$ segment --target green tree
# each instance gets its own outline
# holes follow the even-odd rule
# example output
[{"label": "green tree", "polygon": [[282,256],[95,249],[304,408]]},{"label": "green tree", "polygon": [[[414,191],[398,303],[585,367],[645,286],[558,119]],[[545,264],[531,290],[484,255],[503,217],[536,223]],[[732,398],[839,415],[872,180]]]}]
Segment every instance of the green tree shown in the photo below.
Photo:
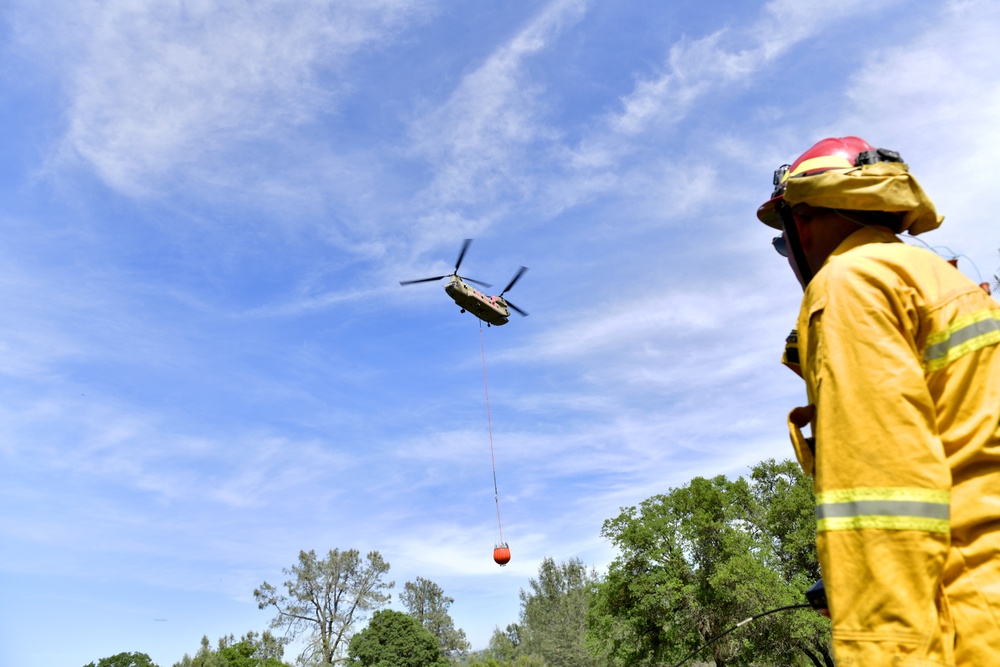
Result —
[{"label": "green tree", "polygon": [[493,657],[487,656],[477,656],[467,663],[465,663],[465,667],[547,667],[542,657],[523,655],[509,660],[499,660]]},{"label": "green tree", "polygon": [[367,628],[353,636],[348,646],[348,656],[353,663],[366,667],[446,667],[450,664],[446,658],[442,656],[438,647],[438,639],[413,616],[393,610],[381,610],[374,613]]},{"label": "green tree", "polygon": [[250,630],[238,642],[232,634],[227,637],[220,638],[218,644],[218,652],[227,662],[228,667],[283,667],[287,664],[282,661],[286,639],[278,638],[266,630],[260,635]]},{"label": "green tree", "polygon": [[[751,524],[756,527],[762,543],[759,553],[769,567],[776,571],[784,585],[777,599],[792,604],[803,602],[803,594],[821,575],[816,550],[815,500],[811,478],[807,477],[796,462],[767,460],[752,468],[750,482],[753,499]],[[809,612],[795,612],[773,620],[764,641],[772,647],[772,652],[788,663],[797,652],[803,652],[816,667],[833,667],[829,622],[817,614]]]},{"label": "green tree", "polygon": [[173,667],[222,667],[223,663],[212,648],[207,636],[203,635],[200,647],[193,658],[189,654],[185,653],[181,660],[175,663]]},{"label": "green tree", "polygon": [[395,583],[382,581],[390,567],[377,551],[369,552],[364,560],[355,549],[342,551],[335,549],[329,552],[326,559],[318,559],[314,551],[300,551],[298,564],[282,571],[291,578],[284,583],[286,593],[282,593],[265,581],[254,593],[260,609],[272,607],[279,613],[271,622],[271,628],[285,628],[287,637],[293,640],[302,635],[309,636],[309,641],[299,658],[300,663],[328,666],[343,661],[342,654],[347,647],[355,624],[362,620],[368,612],[384,606],[392,596],[387,592]]},{"label": "green tree", "polygon": [[418,576],[415,581],[405,583],[400,599],[409,614],[415,618],[437,638],[441,654],[447,657],[457,657],[469,651],[470,645],[463,630],[455,628],[454,623],[448,612],[450,605],[454,602],[453,598],[445,596],[443,591],[436,583]]},{"label": "green tree", "polygon": [[194,657],[192,657],[185,653],[181,660],[173,665],[175,667],[225,667],[225,664],[220,656],[218,656],[211,646],[208,637],[203,635],[200,646]]},{"label": "green tree", "polygon": [[592,655],[587,643],[587,615],[590,602],[595,595],[600,580],[594,570],[588,571],[581,560],[574,559],[558,564],[551,558],[545,558],[539,567],[538,578],[529,580],[529,591],[520,590],[521,608],[518,636],[520,654],[540,656],[548,667],[596,667],[607,664],[607,660]]},{"label": "green tree", "polygon": [[100,659],[96,664],[92,662],[83,667],[158,667],[152,661],[149,655],[139,652],[123,652],[112,656]]},{"label": "green tree", "polygon": [[186,654],[173,667],[287,667],[287,663],[282,662],[285,640],[273,636],[270,632],[265,631],[261,636],[250,630],[238,642],[232,634],[219,638],[217,650],[212,650],[207,636],[203,636],[200,649],[193,658]]},{"label": "green tree", "polygon": [[521,653],[520,628],[516,623],[507,625],[505,629],[495,628],[487,649],[464,656],[462,660],[456,663],[464,667],[546,667],[546,662],[539,656]]},{"label": "green tree", "polygon": [[507,625],[503,632],[496,626],[488,644],[488,652],[489,656],[498,660],[507,662],[511,662],[520,654],[521,636],[521,630],[517,623]]},{"label": "green tree", "polygon": [[[803,602],[803,593],[817,574],[811,485],[792,462],[777,464],[770,460],[755,467],[751,481],[695,478],[689,485],[649,499],[605,522],[602,532],[620,551],[600,586],[588,619],[591,636],[624,667],[675,662],[746,618],[772,608]],[[830,665],[829,631],[823,619],[809,610],[767,616],[712,644],[701,656],[711,655],[718,667],[766,663]]]}]

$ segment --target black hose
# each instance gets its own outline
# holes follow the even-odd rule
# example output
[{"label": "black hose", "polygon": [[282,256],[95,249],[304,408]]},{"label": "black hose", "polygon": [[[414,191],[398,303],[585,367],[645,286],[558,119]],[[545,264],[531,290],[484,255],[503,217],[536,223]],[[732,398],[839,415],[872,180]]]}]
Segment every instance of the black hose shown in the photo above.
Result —
[{"label": "black hose", "polygon": [[703,645],[690,653],[672,667],[679,667],[693,657],[698,653],[731,632],[759,618],[781,611],[794,609],[811,607],[812,605],[808,603],[789,605],[769,610],[745,619],[737,624],[712,638]]}]

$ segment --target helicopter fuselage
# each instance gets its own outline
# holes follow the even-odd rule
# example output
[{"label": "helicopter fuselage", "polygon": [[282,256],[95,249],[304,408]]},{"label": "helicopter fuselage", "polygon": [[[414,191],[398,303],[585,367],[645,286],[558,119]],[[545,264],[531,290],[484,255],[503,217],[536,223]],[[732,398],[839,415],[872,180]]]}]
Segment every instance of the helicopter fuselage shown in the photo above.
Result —
[{"label": "helicopter fuselage", "polygon": [[468,283],[475,283],[488,288],[492,285],[467,277],[463,277],[457,274],[472,239],[465,239],[452,274],[404,281],[400,281],[401,286],[419,283],[432,282],[446,278],[450,281],[443,287],[449,297],[459,305],[463,313],[467,311],[491,325],[502,325],[508,322],[512,310],[523,316],[529,315],[513,303],[506,300],[504,296],[520,279],[528,269],[524,266],[520,267],[506,287],[496,296],[486,295],[473,287]]},{"label": "helicopter fuselage", "polygon": [[510,311],[505,300],[500,296],[488,296],[471,286],[456,275],[451,275],[449,281],[444,287],[446,292],[463,310],[471,313],[489,324],[498,326],[507,323],[510,315]]}]

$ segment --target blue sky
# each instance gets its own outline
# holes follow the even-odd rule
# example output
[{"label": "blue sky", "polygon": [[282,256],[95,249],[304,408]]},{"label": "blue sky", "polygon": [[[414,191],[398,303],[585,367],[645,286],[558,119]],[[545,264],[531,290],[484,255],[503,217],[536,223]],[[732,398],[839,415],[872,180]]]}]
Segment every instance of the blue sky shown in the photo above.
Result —
[{"label": "blue sky", "polygon": [[[0,7],[0,304],[0,663],[23,666],[78,665],[123,651],[144,651],[164,667],[197,650],[200,638],[265,629],[272,615],[256,608],[251,591],[264,580],[278,585],[301,549],[378,549],[398,587],[421,575],[455,598],[451,616],[479,649],[495,628],[517,620],[518,594],[544,558],[579,558],[601,571],[614,556],[599,527],[621,509],[701,475],[742,475],[761,459],[791,457],[783,415],[804,399],[800,381],[777,363],[802,292],[753,213],[770,193],[772,171],[822,137],[855,134],[900,152],[948,220],[924,238],[979,282],[1000,267],[996,157],[1000,152],[1000,5],[985,1],[531,2],[149,0],[134,3],[9,0]],[[490,559],[497,532],[478,320],[459,312],[437,283],[401,287],[397,281],[450,273],[463,239],[474,238],[461,273],[502,287],[522,264],[531,268],[509,296],[531,316],[483,331],[501,512],[513,561],[501,570]]]}]

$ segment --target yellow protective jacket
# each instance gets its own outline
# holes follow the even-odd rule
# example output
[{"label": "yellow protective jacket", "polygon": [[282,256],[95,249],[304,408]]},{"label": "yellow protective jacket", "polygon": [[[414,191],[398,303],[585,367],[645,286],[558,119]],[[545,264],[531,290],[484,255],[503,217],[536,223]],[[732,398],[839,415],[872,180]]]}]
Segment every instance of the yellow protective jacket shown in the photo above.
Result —
[{"label": "yellow protective jacket", "polygon": [[[798,320],[798,351],[811,409],[798,409],[788,418],[796,451],[805,472],[813,474],[817,501],[817,545],[831,615],[835,656],[838,667],[921,665],[1000,666],[1000,305],[952,266],[929,251],[904,244],[884,227],[867,227],[852,234],[835,251],[807,287]],[[794,421],[802,425],[811,418],[815,453]]]}]

